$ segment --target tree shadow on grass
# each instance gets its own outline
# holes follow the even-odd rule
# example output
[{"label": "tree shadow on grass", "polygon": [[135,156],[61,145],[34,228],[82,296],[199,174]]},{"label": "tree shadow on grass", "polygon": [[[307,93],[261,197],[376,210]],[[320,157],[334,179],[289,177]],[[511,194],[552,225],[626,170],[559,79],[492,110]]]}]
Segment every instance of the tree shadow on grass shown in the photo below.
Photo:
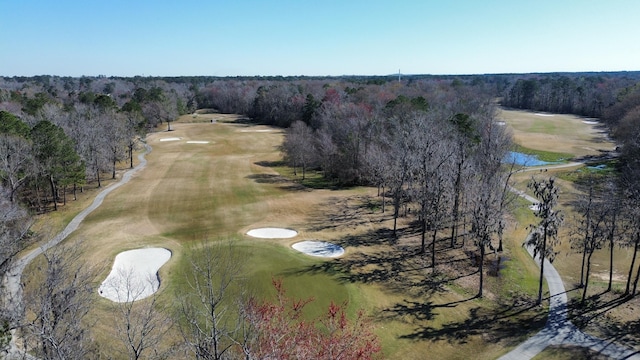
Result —
[{"label": "tree shadow on grass", "polygon": [[280,188],[284,190],[293,191],[312,191],[304,186],[295,182],[292,182],[286,178],[280,175],[274,174],[266,174],[263,173],[259,174],[252,174],[245,177],[252,180],[258,183],[263,184],[276,184]]},{"label": "tree shadow on grass", "polygon": [[[605,292],[589,297],[585,304],[579,304],[578,300],[571,303],[569,307],[569,317],[574,325],[589,332],[596,330],[597,336],[603,339],[632,347],[637,349],[640,342],[640,319],[636,314],[638,310],[632,310],[637,308],[640,304],[640,298],[636,297],[627,296],[623,294],[615,294],[611,292]],[[615,309],[624,305],[630,309],[631,313],[628,313],[621,318],[610,317],[610,312]],[[622,314],[625,314],[624,308]]]},{"label": "tree shadow on grass", "polygon": [[[495,343],[505,340],[514,345],[530,334],[544,327],[548,315],[532,302],[525,303],[527,304],[509,305],[502,304],[494,309],[490,309],[482,307],[474,307],[470,309],[467,318],[463,321],[447,323],[439,327],[434,327],[424,324],[417,326],[412,333],[399,336],[401,339],[439,341],[445,341],[455,344],[466,344],[472,336],[482,336],[484,341]],[[424,317],[425,305],[420,303],[419,306],[409,307],[402,310],[418,319]],[[439,305],[428,304],[429,311],[441,307],[456,307],[455,303]]]}]

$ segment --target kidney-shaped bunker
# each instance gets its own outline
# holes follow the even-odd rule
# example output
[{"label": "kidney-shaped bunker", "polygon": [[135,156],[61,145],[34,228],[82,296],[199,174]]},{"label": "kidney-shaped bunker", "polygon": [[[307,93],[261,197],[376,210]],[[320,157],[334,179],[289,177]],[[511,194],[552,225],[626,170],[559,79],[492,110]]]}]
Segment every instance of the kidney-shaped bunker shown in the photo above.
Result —
[{"label": "kidney-shaped bunker", "polygon": [[158,290],[160,283],[158,275],[158,269],[171,258],[171,252],[163,248],[142,248],[121,252],[115,258],[114,263],[110,273],[100,286],[99,291],[99,295],[115,302],[127,302],[140,300],[150,296]]}]

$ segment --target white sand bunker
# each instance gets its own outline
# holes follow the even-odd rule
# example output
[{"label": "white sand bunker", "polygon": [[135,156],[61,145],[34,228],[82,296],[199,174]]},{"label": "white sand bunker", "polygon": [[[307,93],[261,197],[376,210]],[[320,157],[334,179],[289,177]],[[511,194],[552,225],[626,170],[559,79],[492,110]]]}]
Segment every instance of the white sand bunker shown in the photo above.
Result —
[{"label": "white sand bunker", "polygon": [[320,241],[302,241],[292,245],[292,248],[310,256],[325,257],[338,257],[344,254],[344,248],[338,245],[333,244],[328,242]]},{"label": "white sand bunker", "polygon": [[140,300],[150,296],[158,290],[160,283],[157,273],[161,266],[169,260],[171,256],[171,251],[163,248],[145,248],[121,252],[115,257],[114,264],[110,273],[101,285],[99,289],[99,295],[115,302],[127,302]]},{"label": "white sand bunker", "polygon": [[185,143],[192,144],[207,144],[210,142],[208,141],[188,141]]},{"label": "white sand bunker", "polygon": [[593,125],[599,124],[598,123],[597,121],[587,120],[583,120],[582,122],[586,124]]},{"label": "white sand bunker", "polygon": [[161,138],[160,140],[161,142],[168,141],[177,141],[181,139],[177,137],[169,137],[167,138]]},{"label": "white sand bunker", "polygon": [[555,115],[553,114],[537,113],[534,114],[538,116],[548,117],[552,117]]},{"label": "white sand bunker", "polygon": [[291,238],[297,236],[297,231],[288,229],[280,228],[259,228],[257,229],[253,229],[247,232],[246,234],[253,237],[260,238],[270,239],[283,238]]}]

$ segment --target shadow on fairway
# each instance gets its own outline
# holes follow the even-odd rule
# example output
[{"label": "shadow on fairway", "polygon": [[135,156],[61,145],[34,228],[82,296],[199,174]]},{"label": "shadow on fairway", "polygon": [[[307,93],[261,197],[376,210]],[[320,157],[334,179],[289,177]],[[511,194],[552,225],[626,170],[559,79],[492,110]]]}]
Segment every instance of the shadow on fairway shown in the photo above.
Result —
[{"label": "shadow on fairway", "polygon": [[[489,309],[478,307],[471,308],[466,320],[458,322],[447,323],[438,328],[423,325],[418,327],[411,333],[399,337],[403,339],[439,341],[444,340],[456,344],[462,344],[467,343],[469,337],[481,335],[484,341],[494,343],[508,340],[508,345],[518,344],[524,337],[544,327],[547,317],[546,312],[534,311],[537,307],[532,301],[523,304],[513,305],[501,304],[494,309]],[[449,307],[454,305],[446,304],[442,305],[431,305],[429,310],[441,307]],[[420,307],[408,308],[413,311],[424,311],[425,306],[423,303]]]}]

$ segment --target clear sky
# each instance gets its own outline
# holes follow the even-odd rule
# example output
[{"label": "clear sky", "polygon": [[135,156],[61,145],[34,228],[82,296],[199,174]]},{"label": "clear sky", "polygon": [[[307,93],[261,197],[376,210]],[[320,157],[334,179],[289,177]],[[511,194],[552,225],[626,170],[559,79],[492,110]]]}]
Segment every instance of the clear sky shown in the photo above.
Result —
[{"label": "clear sky", "polygon": [[114,76],[180,76],[203,75],[225,76],[280,75],[385,75],[400,72],[407,74],[461,74],[640,70],[640,1],[634,0],[199,0],[0,0],[0,76],[58,75],[63,76],[99,75]]}]

